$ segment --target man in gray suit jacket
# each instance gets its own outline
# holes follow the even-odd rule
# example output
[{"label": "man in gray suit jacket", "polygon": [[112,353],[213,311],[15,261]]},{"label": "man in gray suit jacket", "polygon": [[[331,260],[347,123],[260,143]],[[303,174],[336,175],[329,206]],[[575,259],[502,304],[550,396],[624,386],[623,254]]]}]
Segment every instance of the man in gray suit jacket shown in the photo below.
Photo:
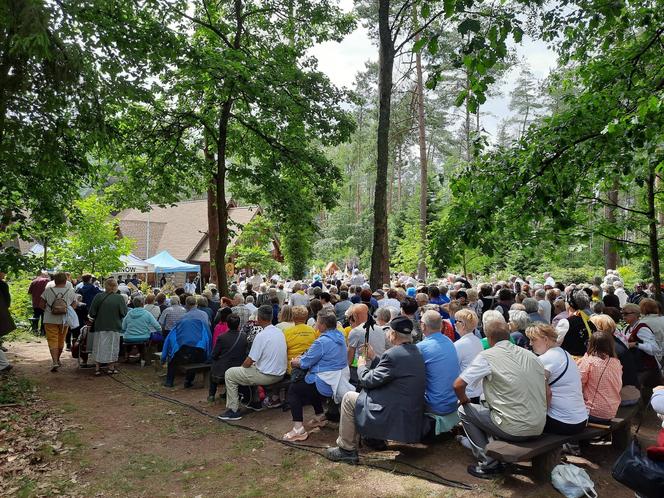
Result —
[{"label": "man in gray suit jacket", "polygon": [[[418,348],[412,344],[413,322],[406,317],[400,316],[390,322],[387,334],[392,347],[385,351],[374,368],[367,368],[366,363],[367,358],[363,355],[358,360],[358,376],[360,385],[363,389],[361,393],[349,392],[344,395],[341,405],[341,415],[337,443],[338,447],[328,449],[326,455],[330,460],[357,463],[358,458],[356,438],[358,433],[363,437],[380,440],[387,439],[410,443],[421,441],[426,377],[424,360]],[[369,346],[367,355],[370,360],[374,353]]]}]

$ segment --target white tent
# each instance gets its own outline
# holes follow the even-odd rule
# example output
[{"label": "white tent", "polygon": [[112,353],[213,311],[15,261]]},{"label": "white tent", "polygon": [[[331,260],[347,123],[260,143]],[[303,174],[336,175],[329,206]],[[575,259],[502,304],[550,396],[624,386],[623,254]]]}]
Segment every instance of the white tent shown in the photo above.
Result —
[{"label": "white tent", "polygon": [[119,257],[125,266],[118,273],[124,274],[139,273],[150,273],[154,272],[154,266],[151,264],[139,258],[132,254],[127,255]]}]

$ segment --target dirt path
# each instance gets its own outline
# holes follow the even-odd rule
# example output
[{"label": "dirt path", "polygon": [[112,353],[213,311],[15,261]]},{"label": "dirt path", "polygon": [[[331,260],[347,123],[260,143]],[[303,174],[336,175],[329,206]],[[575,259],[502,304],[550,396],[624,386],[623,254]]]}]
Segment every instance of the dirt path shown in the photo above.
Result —
[{"label": "dirt path", "polygon": [[[68,456],[71,470],[79,476],[78,483],[71,483],[73,493],[83,496],[185,496],[200,497],[223,496],[357,496],[493,496],[510,497],[533,496],[559,496],[550,484],[535,484],[526,476],[509,476],[493,483],[476,479],[466,473],[466,466],[472,462],[472,455],[452,440],[422,449],[395,447],[377,460],[369,458],[364,461],[391,468],[395,454],[413,464],[433,471],[447,478],[471,485],[474,489],[466,491],[440,485],[412,476],[401,476],[367,467],[332,463],[312,452],[323,452],[321,448],[307,448],[310,452],[290,448],[259,434],[228,425],[204,414],[217,415],[224,409],[222,404],[209,405],[205,400],[208,393],[202,388],[169,390],[160,386],[160,379],[152,368],[141,368],[134,364],[120,364],[121,375],[94,377],[89,370],[76,370],[74,361],[65,353],[64,367],[56,374],[50,373],[48,351],[44,341],[9,345],[17,375],[26,376],[37,385],[39,393],[59,416],[79,428]],[[585,458],[572,462],[586,468],[594,481],[600,496],[625,497],[634,495],[611,479],[610,467],[617,455],[607,446],[592,446]],[[276,409],[246,416],[238,423],[279,437],[290,429],[290,414]],[[333,446],[336,435],[334,428],[326,428],[307,439],[306,444],[314,446]],[[146,395],[144,391],[153,391],[191,405],[204,413]],[[653,439],[657,421],[648,420],[640,434]],[[400,470],[417,472],[401,465]]]}]

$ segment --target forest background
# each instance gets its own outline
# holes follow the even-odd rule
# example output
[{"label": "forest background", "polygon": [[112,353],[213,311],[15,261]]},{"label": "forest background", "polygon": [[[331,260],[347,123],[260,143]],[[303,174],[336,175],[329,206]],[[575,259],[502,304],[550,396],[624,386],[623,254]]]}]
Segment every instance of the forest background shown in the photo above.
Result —
[{"label": "forest background", "polygon": [[[662,214],[660,176],[664,159],[664,61],[663,57],[664,7],[662,0],[622,2],[556,0],[503,2],[403,0],[357,1],[350,13],[333,1],[149,0],[140,3],[120,0],[63,2],[44,0],[14,0],[3,3],[0,39],[0,165],[5,173],[0,188],[0,239],[4,268],[34,271],[35,264],[107,272],[132,243],[90,234],[112,234],[113,222],[106,217],[89,215],[197,197],[207,197],[211,253],[222,289],[227,285],[223,262],[233,253],[260,271],[278,271],[298,278],[332,260],[368,271],[373,285],[383,283],[390,271],[402,271],[432,278],[448,271],[499,276],[550,272],[563,281],[589,281],[607,268],[619,268],[628,285],[641,278],[659,281]],[[351,88],[337,88],[317,66],[314,49],[322,43],[339,42],[360,23],[376,45],[376,55],[357,76]],[[265,207],[265,215],[234,248],[227,247],[233,231],[224,201],[228,197]],[[557,57],[550,75],[541,81],[514,50],[524,37],[547,44]],[[506,73],[519,76],[504,97],[509,103],[509,116],[488,116],[486,98],[504,91]],[[40,242],[49,249],[43,261],[28,260],[11,248],[17,237]],[[284,269],[265,257],[271,232],[281,239],[286,259]],[[499,123],[487,132],[486,119]]]}]

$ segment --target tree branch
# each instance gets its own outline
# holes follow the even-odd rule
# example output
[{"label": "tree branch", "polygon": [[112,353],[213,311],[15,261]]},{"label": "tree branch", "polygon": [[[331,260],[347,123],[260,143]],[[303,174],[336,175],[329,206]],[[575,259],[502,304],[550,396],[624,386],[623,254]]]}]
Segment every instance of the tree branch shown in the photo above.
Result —
[{"label": "tree branch", "polygon": [[446,13],[443,9],[433,16],[419,28],[413,32],[395,48],[395,54],[399,53],[402,48],[407,44],[414,39],[417,35],[421,33],[431,25],[434,21]]},{"label": "tree branch", "polygon": [[642,243],[628,240],[609,236],[600,232],[597,234],[607,239],[617,242],[634,245],[645,247],[649,247],[649,244]]},{"label": "tree branch", "polygon": [[612,203],[598,197],[594,196],[579,196],[580,199],[594,201],[601,203],[603,205],[620,209],[629,212],[645,216],[648,216],[648,213],[644,211],[630,208],[620,205],[616,203]]}]

